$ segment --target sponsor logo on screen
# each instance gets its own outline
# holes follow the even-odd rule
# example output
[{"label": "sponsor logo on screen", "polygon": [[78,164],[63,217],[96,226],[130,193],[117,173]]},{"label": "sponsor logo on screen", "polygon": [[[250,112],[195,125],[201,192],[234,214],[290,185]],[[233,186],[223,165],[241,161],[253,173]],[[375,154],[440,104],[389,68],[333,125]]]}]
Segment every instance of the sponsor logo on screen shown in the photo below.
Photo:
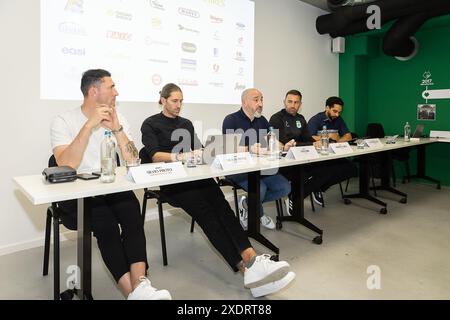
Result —
[{"label": "sponsor logo on screen", "polygon": [[187,16],[193,18],[198,18],[200,17],[200,13],[197,11],[191,9],[180,7],[179,6],[178,12],[179,14]]},{"label": "sponsor logo on screen", "polygon": [[236,26],[238,30],[245,30],[246,27],[245,24],[242,23],[242,22],[238,22],[237,21]]},{"label": "sponsor logo on screen", "polygon": [[187,27],[184,26],[180,24],[178,24],[178,27],[180,31],[184,31],[197,34],[197,35],[201,32],[198,30]]},{"label": "sponsor logo on screen", "polygon": [[246,85],[241,83],[236,83],[235,86],[234,90],[242,90],[246,89]]},{"label": "sponsor logo on screen", "polygon": [[167,59],[157,58],[148,58],[148,61],[151,62],[156,63],[160,63],[165,64],[169,62]]},{"label": "sponsor logo on screen", "polygon": [[237,51],[236,54],[235,60],[240,61],[246,61],[245,57],[244,57],[242,52],[241,51]]},{"label": "sponsor logo on screen", "polygon": [[186,52],[191,53],[195,53],[197,50],[197,48],[195,44],[194,43],[184,42],[183,42],[181,46],[183,51]]},{"label": "sponsor logo on screen", "polygon": [[133,19],[133,15],[130,13],[122,11],[115,11],[111,9],[107,11],[107,15],[111,16],[117,19],[123,20],[130,21]]},{"label": "sponsor logo on screen", "polygon": [[220,87],[220,88],[224,86],[224,83],[222,82],[209,82],[209,85],[212,86],[216,87]]},{"label": "sponsor logo on screen", "polygon": [[87,36],[87,32],[85,31],[84,27],[76,23],[72,22],[63,22],[59,24],[58,28],[60,32],[67,34],[81,36]]},{"label": "sponsor logo on screen", "polygon": [[223,23],[223,18],[221,18],[216,16],[210,15],[210,19],[211,23],[216,23],[218,24]]},{"label": "sponsor logo on screen", "polygon": [[162,30],[162,22],[161,18],[157,17],[153,17],[151,22],[152,26],[153,29],[156,30]]},{"label": "sponsor logo on screen", "polygon": [[164,12],[165,8],[164,7],[159,1],[155,0],[150,0],[149,2],[151,7],[156,8],[154,9],[163,10]]},{"label": "sponsor logo on screen", "polygon": [[108,30],[107,33],[106,37],[110,39],[125,41],[131,41],[132,39],[132,35],[133,34],[124,32]]},{"label": "sponsor logo on screen", "polygon": [[153,74],[152,77],[152,82],[155,86],[159,86],[162,82],[162,78],[160,74]]},{"label": "sponsor logo on screen", "polygon": [[62,53],[66,55],[79,56],[85,56],[86,54],[86,49],[84,48],[79,48],[67,47],[63,47],[61,51],[62,51]]},{"label": "sponsor logo on screen", "polygon": [[208,4],[217,6],[222,7],[226,6],[225,5],[225,0],[204,0],[204,2],[208,3]]},{"label": "sponsor logo on screen", "polygon": [[163,46],[167,47],[170,46],[170,42],[160,40],[152,38],[151,36],[147,36],[145,39],[145,44],[148,46]]},{"label": "sponsor logo on screen", "polygon": [[199,84],[197,80],[195,79],[180,78],[178,81],[179,86],[180,85],[187,86],[198,86]]},{"label": "sponsor logo on screen", "polygon": [[187,70],[196,70],[197,66],[197,61],[193,59],[188,59],[182,58],[181,61],[181,68]]},{"label": "sponsor logo on screen", "polygon": [[66,3],[65,9],[63,10],[73,12],[71,13],[83,14],[84,10],[83,9],[83,0],[68,0]]}]

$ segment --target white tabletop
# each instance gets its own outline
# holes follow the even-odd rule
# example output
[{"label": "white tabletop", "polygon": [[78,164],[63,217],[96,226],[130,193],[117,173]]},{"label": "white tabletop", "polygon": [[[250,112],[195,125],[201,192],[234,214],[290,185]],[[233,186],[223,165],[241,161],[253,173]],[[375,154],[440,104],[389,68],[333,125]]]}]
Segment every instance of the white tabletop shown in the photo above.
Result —
[{"label": "white tabletop", "polygon": [[126,170],[124,166],[116,169],[116,180],[112,183],[102,183],[99,179],[93,180],[82,180],[78,179],[73,182],[54,184],[45,182],[42,175],[34,175],[15,177],[14,180],[20,189],[34,205],[44,204],[52,202],[76,199],[100,195],[139,189],[157,187],[163,185],[193,181],[222,176],[243,173],[266,170],[295,165],[336,159],[367,154],[401,148],[427,144],[440,141],[437,139],[426,139],[422,138],[417,142],[408,142],[398,141],[394,144],[386,145],[382,138],[383,147],[376,149],[356,149],[356,145],[352,147],[354,152],[352,154],[338,155],[332,154],[321,157],[317,159],[303,161],[291,160],[283,158],[279,160],[271,161],[264,157],[255,157],[255,164],[250,167],[239,167],[225,171],[208,165],[200,165],[194,168],[186,168],[187,176],[182,178],[172,179],[168,179],[163,182],[159,181],[142,184],[137,184],[126,179]]}]

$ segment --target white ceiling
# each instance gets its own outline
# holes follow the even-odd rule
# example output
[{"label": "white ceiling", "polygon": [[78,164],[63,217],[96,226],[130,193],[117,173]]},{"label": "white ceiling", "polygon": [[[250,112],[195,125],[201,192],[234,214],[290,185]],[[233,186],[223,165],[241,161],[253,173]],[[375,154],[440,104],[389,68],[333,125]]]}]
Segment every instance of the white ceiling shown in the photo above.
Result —
[{"label": "white ceiling", "polygon": [[312,5],[320,8],[324,10],[331,11],[328,8],[327,4],[327,0],[299,0],[301,1]]}]

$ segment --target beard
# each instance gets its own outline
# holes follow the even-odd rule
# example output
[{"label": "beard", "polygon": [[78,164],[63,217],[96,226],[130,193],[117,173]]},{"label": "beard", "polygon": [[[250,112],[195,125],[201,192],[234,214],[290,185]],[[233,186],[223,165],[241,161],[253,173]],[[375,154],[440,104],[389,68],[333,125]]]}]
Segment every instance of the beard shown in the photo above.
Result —
[{"label": "beard", "polygon": [[262,115],[262,113],[258,111],[256,111],[254,115],[255,118],[260,118]]}]

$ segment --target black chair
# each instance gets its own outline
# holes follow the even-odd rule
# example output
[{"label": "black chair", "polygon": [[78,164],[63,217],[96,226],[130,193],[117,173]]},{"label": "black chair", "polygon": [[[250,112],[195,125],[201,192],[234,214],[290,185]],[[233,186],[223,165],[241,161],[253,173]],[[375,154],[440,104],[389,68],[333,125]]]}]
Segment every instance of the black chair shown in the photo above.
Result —
[{"label": "black chair", "polygon": [[[372,184],[372,188],[376,197],[377,195],[374,178],[381,176],[381,170],[383,170],[381,165],[382,159],[380,158],[384,155],[375,154],[368,156],[369,162],[370,172]],[[378,123],[368,123],[366,130],[366,137],[371,138],[385,138],[385,132],[382,124]],[[395,174],[394,167],[392,164],[391,170],[393,182],[394,187],[396,185],[395,178]]]},{"label": "black chair", "polygon": [[[57,202],[53,202],[47,209],[44,250],[43,267],[43,276],[48,276],[50,245],[51,228],[53,224],[53,256],[54,290],[54,300],[58,300],[62,299],[65,300],[72,299],[77,290],[76,288],[67,290],[61,293],[60,292],[60,236],[59,238],[60,223],[70,230],[76,230],[77,228],[75,221],[69,221],[69,219],[65,219],[63,224],[63,218],[68,215],[59,206]],[[48,161],[48,167],[54,167],[58,165],[53,154]]]},{"label": "black chair", "polygon": [[[164,203],[168,203],[167,197],[159,190],[151,190],[147,188],[144,188],[144,193],[142,207],[142,219],[145,224],[145,219],[147,203],[148,200],[155,199],[158,207],[158,213],[160,228],[161,247],[162,251],[163,261],[163,265],[166,266],[168,265],[167,250],[166,246],[165,231],[164,222],[163,207],[162,207]],[[152,162],[144,148],[139,151],[139,156],[143,164]],[[191,234],[194,230],[195,221],[192,217],[190,230]]]}]

